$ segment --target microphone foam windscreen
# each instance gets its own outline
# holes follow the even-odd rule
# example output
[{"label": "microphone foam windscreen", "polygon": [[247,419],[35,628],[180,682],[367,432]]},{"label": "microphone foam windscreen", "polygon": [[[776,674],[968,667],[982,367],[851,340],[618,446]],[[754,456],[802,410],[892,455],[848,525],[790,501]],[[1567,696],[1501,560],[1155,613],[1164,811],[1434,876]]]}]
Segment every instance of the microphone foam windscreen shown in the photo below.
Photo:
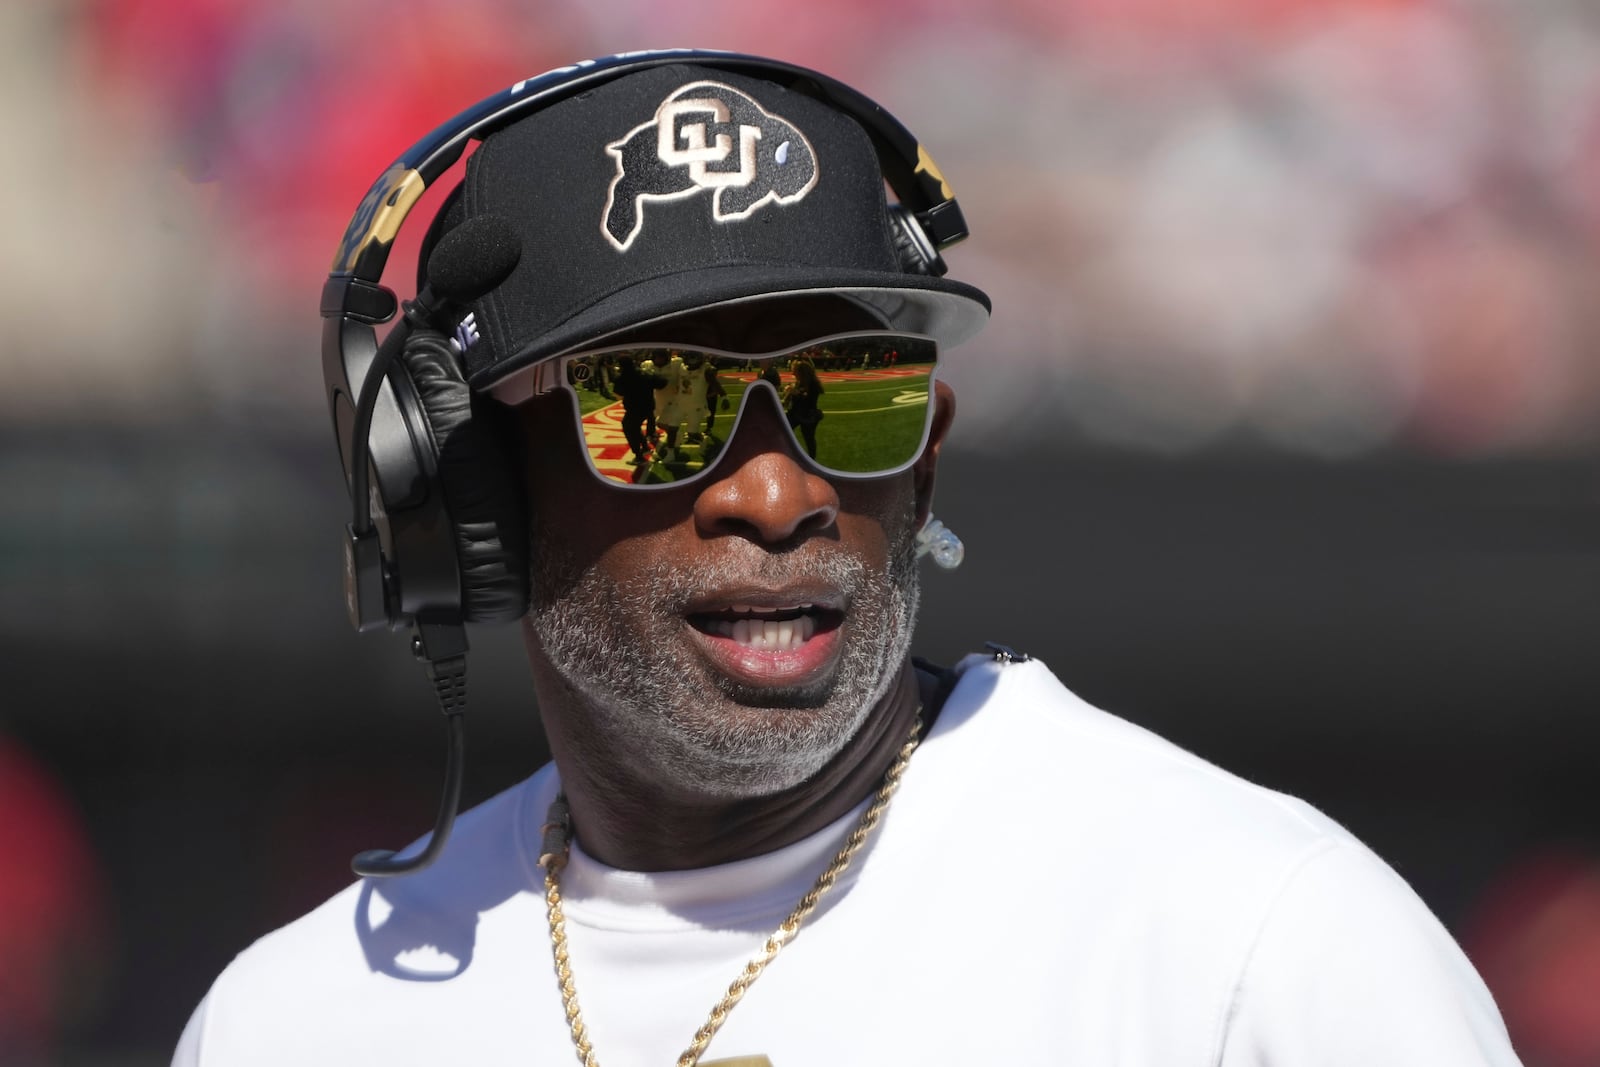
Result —
[{"label": "microphone foam windscreen", "polygon": [[482,215],[465,220],[441,237],[427,260],[428,283],[437,294],[458,303],[469,303],[503,282],[517,266],[522,252],[521,239],[510,223],[498,215]]}]

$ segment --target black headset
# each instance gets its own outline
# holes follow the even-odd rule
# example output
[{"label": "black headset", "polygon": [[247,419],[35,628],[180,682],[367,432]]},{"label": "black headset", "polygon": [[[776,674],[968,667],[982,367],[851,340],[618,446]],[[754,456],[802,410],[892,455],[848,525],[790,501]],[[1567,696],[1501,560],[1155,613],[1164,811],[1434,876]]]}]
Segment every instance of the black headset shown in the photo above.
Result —
[{"label": "black headset", "polygon": [[[460,795],[465,699],[466,623],[514,622],[528,609],[528,569],[525,503],[508,444],[506,421],[467,387],[457,353],[448,341],[449,316],[508,277],[519,253],[499,232],[465,223],[440,238],[427,262],[430,280],[404,308],[380,280],[398,229],[423,193],[459,160],[468,143],[604,82],[666,64],[689,63],[761,78],[819,99],[852,118],[870,135],[884,177],[900,203],[890,205],[892,234],[903,271],[941,276],[946,270],[939,251],[969,234],[960,209],[938,168],[913,135],[882,107],[852,88],[817,72],[780,61],[739,53],[683,49],[620,54],[564,67],[515,84],[458,114],[411,147],[370,188],[344,233],[321,297],[323,377],[353,510],[345,541],[344,582],[347,612],[356,630],[410,629],[413,650],[427,666],[449,723],[450,749],[444,798],[432,838],[421,854],[403,861],[381,850],[363,853],[352,862],[358,875],[388,875],[422,868],[435,859],[448,836]],[[403,315],[380,344],[375,330],[400,310]],[[441,257],[450,265],[470,264],[469,270],[438,269]]]}]

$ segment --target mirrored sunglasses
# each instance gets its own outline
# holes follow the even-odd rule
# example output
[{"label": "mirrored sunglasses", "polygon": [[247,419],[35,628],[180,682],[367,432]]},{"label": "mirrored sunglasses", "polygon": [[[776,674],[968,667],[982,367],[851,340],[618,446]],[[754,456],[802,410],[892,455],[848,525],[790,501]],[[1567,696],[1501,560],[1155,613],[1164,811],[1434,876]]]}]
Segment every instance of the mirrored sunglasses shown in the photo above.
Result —
[{"label": "mirrored sunglasses", "polygon": [[931,337],[893,332],[859,332],[818,338],[780,351],[752,354],[667,343],[632,344],[567,354],[537,367],[533,394],[562,390],[570,395],[590,467],[605,483],[632,488],[679,487],[711,471],[745,416],[750,398],[766,389],[782,409],[796,452],[821,474],[846,479],[876,478],[904,471],[921,455],[930,430],[937,345]]}]

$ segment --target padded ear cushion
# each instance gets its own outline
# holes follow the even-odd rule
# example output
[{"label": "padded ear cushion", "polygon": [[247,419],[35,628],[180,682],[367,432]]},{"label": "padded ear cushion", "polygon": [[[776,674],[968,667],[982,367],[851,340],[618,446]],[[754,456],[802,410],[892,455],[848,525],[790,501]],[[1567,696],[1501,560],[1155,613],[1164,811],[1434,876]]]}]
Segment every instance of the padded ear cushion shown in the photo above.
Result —
[{"label": "padded ear cushion", "polygon": [[470,622],[509,622],[520,618],[527,611],[529,591],[526,520],[521,488],[508,457],[493,435],[489,400],[476,404],[448,340],[438,332],[420,329],[407,339],[401,358],[410,377],[433,438],[438,475],[454,539],[461,577],[463,620]]}]

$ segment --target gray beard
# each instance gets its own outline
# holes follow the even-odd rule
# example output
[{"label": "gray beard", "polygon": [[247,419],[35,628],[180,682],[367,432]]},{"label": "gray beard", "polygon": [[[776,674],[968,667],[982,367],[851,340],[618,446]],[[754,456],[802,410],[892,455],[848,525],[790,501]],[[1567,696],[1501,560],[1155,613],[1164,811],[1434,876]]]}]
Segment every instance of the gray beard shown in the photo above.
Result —
[{"label": "gray beard", "polygon": [[[781,554],[754,550],[690,567],[666,558],[622,586],[592,566],[581,569],[546,549],[534,555],[531,625],[548,661],[586,706],[574,710],[588,744],[609,749],[597,755],[613,767],[628,767],[643,780],[681,792],[730,799],[767,795],[802,784],[842,750],[888,691],[907,655],[921,597],[909,513],[886,568],[876,571],[819,538]],[[817,686],[790,690],[751,690],[709,668],[683,636],[685,607],[699,591],[755,581],[778,584],[800,576],[823,579],[846,594],[850,609],[840,635],[844,642],[837,672]],[[535,545],[552,544],[535,533]]]}]

